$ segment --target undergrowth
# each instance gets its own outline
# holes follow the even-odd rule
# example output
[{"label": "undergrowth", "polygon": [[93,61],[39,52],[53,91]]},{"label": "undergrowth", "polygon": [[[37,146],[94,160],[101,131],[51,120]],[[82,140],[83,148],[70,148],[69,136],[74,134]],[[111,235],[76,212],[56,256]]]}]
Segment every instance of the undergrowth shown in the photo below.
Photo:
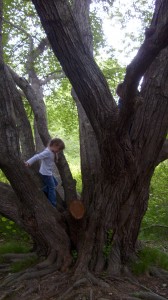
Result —
[{"label": "undergrowth", "polygon": [[7,242],[6,241],[2,244],[0,244],[0,254],[11,253],[25,253],[29,252],[30,248],[30,246],[26,243],[25,243],[22,241],[16,241],[12,240]]},{"label": "undergrowth", "polygon": [[139,275],[148,272],[151,266],[159,267],[160,268],[168,271],[168,254],[163,252],[156,248],[145,247],[140,251],[138,255],[138,258],[135,263],[134,261],[131,265],[132,272],[137,275]]},{"label": "undergrowth", "polygon": [[13,273],[21,271],[33,266],[36,265],[37,261],[38,263],[38,258],[35,256],[31,256],[33,257],[30,257],[26,259],[20,261],[14,262],[12,263],[10,267],[11,267],[11,272],[13,272]]}]

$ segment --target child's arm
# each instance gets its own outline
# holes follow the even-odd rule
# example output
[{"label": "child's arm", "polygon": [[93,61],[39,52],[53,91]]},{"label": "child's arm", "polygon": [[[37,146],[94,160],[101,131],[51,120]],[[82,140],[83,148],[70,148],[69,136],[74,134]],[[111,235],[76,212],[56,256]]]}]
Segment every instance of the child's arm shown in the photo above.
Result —
[{"label": "child's arm", "polygon": [[25,162],[26,167],[27,166],[30,166],[37,161],[45,158],[49,156],[49,154],[47,150],[45,148],[45,150],[38,154],[36,154],[28,160]]}]

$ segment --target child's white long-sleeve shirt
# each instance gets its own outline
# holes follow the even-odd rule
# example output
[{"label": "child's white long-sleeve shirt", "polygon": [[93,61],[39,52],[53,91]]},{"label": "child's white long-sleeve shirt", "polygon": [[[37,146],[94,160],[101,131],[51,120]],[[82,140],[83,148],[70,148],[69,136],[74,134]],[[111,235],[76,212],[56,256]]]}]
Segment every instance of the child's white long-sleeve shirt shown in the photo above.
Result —
[{"label": "child's white long-sleeve shirt", "polygon": [[35,162],[39,160],[41,160],[41,164],[39,172],[40,173],[43,175],[45,175],[49,176],[53,175],[53,168],[55,156],[55,154],[47,147],[46,149],[38,154],[36,154],[28,160],[27,161],[28,164],[31,165]]}]

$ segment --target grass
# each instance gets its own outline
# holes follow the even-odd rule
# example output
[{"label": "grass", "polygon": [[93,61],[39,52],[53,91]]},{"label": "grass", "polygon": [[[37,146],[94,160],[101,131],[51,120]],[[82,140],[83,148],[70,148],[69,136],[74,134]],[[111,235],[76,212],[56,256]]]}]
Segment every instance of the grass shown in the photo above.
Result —
[{"label": "grass", "polygon": [[144,249],[139,252],[138,259],[136,262],[132,263],[131,268],[133,273],[137,275],[143,274],[144,273],[148,271],[151,266],[159,267],[160,268],[168,271],[168,254],[163,252],[156,248],[145,247]]},{"label": "grass", "polygon": [[24,244],[21,240],[20,242],[16,241],[9,241],[11,242],[7,241],[6,243],[6,241],[2,244],[0,244],[0,253],[1,255],[7,253],[25,253],[29,252],[30,248],[27,244]]},{"label": "grass", "polygon": [[31,256],[33,257],[30,257],[26,259],[12,263],[11,266],[11,272],[14,273],[24,270],[30,267],[35,265],[38,261],[38,258],[35,256]]},{"label": "grass", "polygon": [[[3,257],[3,254],[10,253],[16,253],[14,254],[21,253],[28,253],[30,249],[30,245],[29,245],[23,241],[15,241],[11,240],[10,242],[4,240],[3,245],[1,242],[0,247],[0,263],[2,264],[7,262],[7,259]],[[32,256],[12,263],[10,265],[11,271],[12,273],[21,271],[36,264],[38,262],[38,258],[36,256]]]}]

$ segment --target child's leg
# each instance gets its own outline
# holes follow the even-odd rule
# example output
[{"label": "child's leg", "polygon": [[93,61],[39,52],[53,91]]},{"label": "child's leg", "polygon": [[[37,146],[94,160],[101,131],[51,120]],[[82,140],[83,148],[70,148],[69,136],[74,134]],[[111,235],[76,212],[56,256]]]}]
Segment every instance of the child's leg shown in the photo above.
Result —
[{"label": "child's leg", "polygon": [[55,207],[56,207],[56,192],[55,188],[56,186],[55,181],[53,176],[50,176],[42,175],[43,178],[43,182],[45,186],[44,187],[43,191],[46,192],[47,189],[47,197],[51,204]]}]

